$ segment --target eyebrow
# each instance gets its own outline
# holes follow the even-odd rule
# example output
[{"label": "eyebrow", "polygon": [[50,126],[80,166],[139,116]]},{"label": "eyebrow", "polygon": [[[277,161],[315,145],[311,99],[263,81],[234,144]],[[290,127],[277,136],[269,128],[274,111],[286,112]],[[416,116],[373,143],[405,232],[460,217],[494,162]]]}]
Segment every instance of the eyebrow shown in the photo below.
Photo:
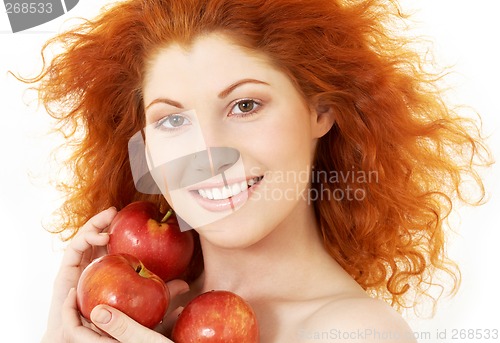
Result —
[{"label": "eyebrow", "polygon": [[243,79],[232,84],[224,90],[218,94],[218,98],[222,99],[226,97],[233,91],[238,87],[244,84],[251,83],[262,84],[270,86],[269,85],[269,84],[263,81],[258,80],[254,79]]},{"label": "eyebrow", "polygon": [[144,109],[146,110],[152,106],[153,105],[158,103],[162,103],[173,106],[179,108],[183,108],[182,104],[173,100],[171,100],[167,98],[158,98],[154,100]]},{"label": "eyebrow", "polygon": [[[218,94],[218,98],[222,99],[226,97],[238,87],[249,83],[262,84],[270,86],[267,82],[262,81],[254,79],[242,79],[232,84]],[[173,106],[179,108],[185,107],[180,103],[176,101],[167,98],[161,97],[163,98],[158,98],[152,101],[145,109],[146,110],[153,105],[158,103],[162,103]]]}]

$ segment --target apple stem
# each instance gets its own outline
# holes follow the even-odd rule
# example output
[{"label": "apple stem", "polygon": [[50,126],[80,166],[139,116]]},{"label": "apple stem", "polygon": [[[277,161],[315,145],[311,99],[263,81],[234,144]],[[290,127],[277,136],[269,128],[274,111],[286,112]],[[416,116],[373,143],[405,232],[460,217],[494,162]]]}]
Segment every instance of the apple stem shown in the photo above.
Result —
[{"label": "apple stem", "polygon": [[171,209],[169,209],[167,213],[165,215],[161,221],[161,223],[165,223],[173,213],[173,210]]},{"label": "apple stem", "polygon": [[140,263],[135,269],[135,271],[138,275],[142,277],[149,278],[150,275],[147,269],[143,264],[141,261]]}]

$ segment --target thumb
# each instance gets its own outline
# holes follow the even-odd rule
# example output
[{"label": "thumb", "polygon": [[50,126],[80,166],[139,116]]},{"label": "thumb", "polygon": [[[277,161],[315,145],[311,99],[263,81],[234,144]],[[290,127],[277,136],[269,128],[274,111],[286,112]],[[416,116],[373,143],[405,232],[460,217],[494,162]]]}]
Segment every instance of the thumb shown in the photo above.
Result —
[{"label": "thumb", "polygon": [[174,343],[162,335],[138,323],[120,311],[111,307],[104,305],[98,305],[91,311],[91,320],[98,328],[104,331],[122,343]]}]

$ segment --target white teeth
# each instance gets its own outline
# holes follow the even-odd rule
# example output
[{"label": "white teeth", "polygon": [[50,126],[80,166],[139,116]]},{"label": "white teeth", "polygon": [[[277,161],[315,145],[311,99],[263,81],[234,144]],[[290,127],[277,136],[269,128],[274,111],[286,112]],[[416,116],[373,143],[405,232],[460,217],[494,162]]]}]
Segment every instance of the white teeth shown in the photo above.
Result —
[{"label": "white teeth", "polygon": [[236,183],[231,187],[231,192],[233,197],[234,196],[240,193],[241,191],[240,185]]},{"label": "white teeth", "polygon": [[248,187],[247,183],[246,181],[242,181],[239,186],[240,186],[241,191],[243,191],[247,189]]},{"label": "white teeth", "polygon": [[201,197],[210,199],[211,200],[219,200],[226,199],[230,197],[234,196],[244,191],[262,179],[259,176],[248,181],[243,181],[239,183],[235,183],[231,185],[226,186],[217,188],[211,188],[199,189],[198,192]]},{"label": "white teeth", "polygon": [[231,192],[229,188],[225,186],[225,187],[222,188],[222,199],[225,199],[231,196]]},{"label": "white teeth", "polygon": [[212,190],[206,189],[205,191],[206,195],[205,197],[211,200],[215,199],[214,198],[212,192]]},{"label": "white teeth", "polygon": [[213,199],[215,200],[219,200],[223,199],[222,197],[222,193],[220,189],[218,188],[214,188],[212,189]]}]

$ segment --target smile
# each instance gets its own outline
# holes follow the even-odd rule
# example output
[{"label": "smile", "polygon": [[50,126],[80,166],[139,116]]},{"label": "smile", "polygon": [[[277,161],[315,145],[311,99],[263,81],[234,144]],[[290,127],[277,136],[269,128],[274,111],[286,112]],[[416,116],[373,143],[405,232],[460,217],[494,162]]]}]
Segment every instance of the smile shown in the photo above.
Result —
[{"label": "smile", "polygon": [[239,194],[240,193],[245,191],[250,188],[263,179],[263,175],[258,177],[255,177],[245,181],[237,182],[220,187],[202,188],[197,190],[198,193],[202,198],[212,200],[222,200],[230,198]]}]

